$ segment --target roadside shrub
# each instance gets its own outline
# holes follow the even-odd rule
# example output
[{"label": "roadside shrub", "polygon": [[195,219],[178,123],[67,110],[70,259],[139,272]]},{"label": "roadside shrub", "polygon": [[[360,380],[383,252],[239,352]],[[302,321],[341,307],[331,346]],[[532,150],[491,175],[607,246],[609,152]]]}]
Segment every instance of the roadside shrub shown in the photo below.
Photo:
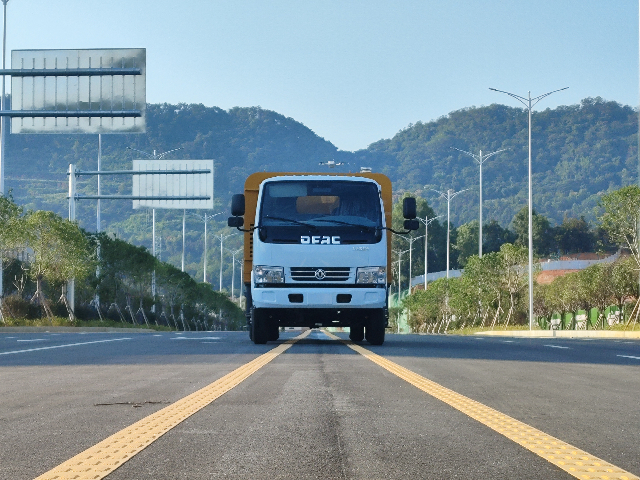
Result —
[{"label": "roadside shrub", "polygon": [[40,308],[19,296],[15,294],[7,296],[3,299],[3,305],[5,309],[5,312],[9,317],[23,319],[35,319],[40,318]]}]

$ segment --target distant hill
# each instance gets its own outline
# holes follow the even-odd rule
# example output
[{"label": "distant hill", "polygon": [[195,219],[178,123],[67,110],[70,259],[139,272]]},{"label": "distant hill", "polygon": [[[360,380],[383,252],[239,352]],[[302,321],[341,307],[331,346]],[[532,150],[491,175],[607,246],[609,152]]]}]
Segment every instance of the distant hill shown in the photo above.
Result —
[{"label": "distant hill", "polygon": [[[453,112],[434,121],[410,125],[389,139],[381,140],[358,152],[339,151],[335,146],[295,120],[258,107],[223,109],[198,105],[150,104],[147,108],[147,133],[139,135],[103,135],[103,169],[131,169],[131,159],[142,157],[127,146],[151,153],[181,148],[172,158],[214,159],[216,167],[215,192],[218,204],[215,211],[227,210],[231,194],[241,191],[246,175],[256,171],[329,171],[322,163],[332,160],[345,164],[330,171],[359,171],[362,165],[390,175],[396,191],[409,190],[425,197],[438,213],[446,213],[446,206],[431,189],[472,189],[452,201],[452,222],[456,225],[478,218],[478,167],[472,159],[450,148],[455,147],[475,153],[509,149],[488,160],[483,169],[485,220],[495,219],[505,227],[527,202],[527,115],[525,110],[496,104],[485,107],[473,107]],[[559,224],[564,216],[594,218],[593,210],[601,193],[635,182],[638,174],[637,113],[633,108],[597,98],[588,98],[578,104],[533,113],[534,209]],[[66,216],[68,207],[66,170],[71,162],[81,169],[94,170],[97,165],[98,140],[96,135],[8,135],[5,172],[16,201],[31,208],[52,210]],[[130,201],[103,201],[103,228],[117,233],[121,238],[150,247],[150,221],[148,211],[133,211]],[[158,213],[158,234],[163,239],[162,258],[178,265],[181,248],[181,212],[164,211]],[[187,270],[201,276],[202,224],[190,216],[187,243]],[[79,204],[78,216],[81,226],[91,231],[95,230],[95,202],[86,201]],[[130,179],[103,178],[102,193],[131,193]],[[96,193],[94,178],[82,181],[80,189],[85,193]],[[214,233],[221,228],[226,215],[219,215],[220,222],[211,226]],[[215,272],[216,258],[212,251],[209,265]],[[233,236],[229,248],[241,240]]]},{"label": "distant hill", "polygon": [[[450,188],[455,190],[472,189],[452,201],[453,223],[460,224],[477,218],[479,169],[474,159],[450,148],[454,147],[477,154],[482,150],[485,154],[502,149],[508,149],[487,160],[483,167],[484,220],[496,219],[502,226],[508,226],[516,212],[528,203],[528,122],[526,110],[496,104],[486,107],[470,108],[453,112],[435,121],[411,125],[390,139],[374,143],[366,150],[355,154],[374,159],[370,162],[393,178],[395,188],[411,190],[425,197],[440,212],[446,212],[446,207],[430,189],[444,191]],[[587,98],[579,105],[565,106],[534,113],[532,117],[533,201],[535,210],[560,224],[564,216],[594,219],[593,210],[601,193],[636,182],[638,177],[638,112],[630,107],[596,98]]]}]

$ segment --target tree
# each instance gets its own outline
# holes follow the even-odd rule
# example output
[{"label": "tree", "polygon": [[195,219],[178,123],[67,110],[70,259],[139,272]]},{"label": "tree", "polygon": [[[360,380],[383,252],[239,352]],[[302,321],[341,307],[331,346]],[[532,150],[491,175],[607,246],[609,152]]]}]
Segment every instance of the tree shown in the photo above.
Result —
[{"label": "tree", "polygon": [[639,297],[638,292],[638,272],[636,260],[630,257],[626,257],[618,260],[611,265],[610,270],[610,275],[608,280],[615,303],[618,307],[621,316],[623,315],[625,303],[629,300]]},{"label": "tree", "polygon": [[631,185],[602,196],[599,204],[605,211],[598,217],[602,226],[607,232],[611,240],[621,247],[628,249],[635,260],[639,268],[640,266],[640,255],[638,243],[638,227],[640,219],[640,188],[636,185]]},{"label": "tree", "polygon": [[[534,255],[541,256],[547,255],[555,249],[553,230],[548,219],[544,216],[537,214],[533,209],[532,214],[533,244]],[[528,247],[528,207],[523,207],[515,216],[512,222],[514,231],[517,236],[516,243],[523,246]]]},{"label": "tree", "polygon": [[528,284],[528,270],[522,267],[528,262],[528,248],[519,245],[505,244],[500,247],[501,269],[502,273],[501,278],[503,287],[509,295],[509,309],[505,325],[508,325],[515,312],[517,302],[520,298],[521,293],[524,291]]},{"label": "tree", "polygon": [[[446,262],[446,227],[437,220],[433,220],[428,227],[428,268],[430,272],[445,270]],[[424,237],[413,242],[412,256],[413,266],[413,276],[424,272],[424,245],[425,225],[421,222],[418,230],[404,236],[405,239]],[[394,230],[403,231],[402,201],[406,196],[414,196],[406,191],[400,199],[394,204],[392,212],[392,225]],[[417,217],[422,219],[426,217],[430,219],[436,216],[435,212],[429,205],[426,200],[420,197],[416,197]],[[409,243],[388,232],[392,237],[392,251],[403,251],[409,249]],[[403,276],[405,283],[408,273],[408,253],[403,256]]]},{"label": "tree", "polygon": [[480,325],[484,327],[485,323],[492,313],[492,325],[495,325],[502,310],[503,292],[501,281],[503,264],[501,255],[497,252],[491,252],[486,254],[481,258],[477,256],[471,256],[468,261],[464,271],[463,277],[468,279],[469,283],[477,288],[478,292],[478,314],[481,320]]},{"label": "tree", "polygon": [[[63,301],[64,297],[65,282],[71,279],[81,281],[88,277],[95,266],[93,255],[86,237],[76,224],[60,217],[52,212],[42,211],[28,213],[24,220],[27,244],[35,252],[29,263],[29,274],[36,282],[37,287],[33,300],[41,305],[49,319],[53,316],[43,291],[43,281],[52,286],[63,286]],[[69,309],[70,318],[74,318],[73,312]]]},{"label": "tree", "polygon": [[455,245],[452,247],[458,252],[457,261],[459,266],[464,267],[466,264],[469,257],[478,254],[479,222],[475,220],[468,223],[464,224],[457,228],[457,236]]},{"label": "tree", "polygon": [[502,228],[496,220],[492,220],[483,226],[483,253],[498,252],[504,243],[515,243],[517,236],[507,228]]},{"label": "tree", "polygon": [[571,218],[565,218],[562,224],[556,228],[555,236],[555,240],[558,246],[564,253],[585,252],[589,252],[594,249],[595,238],[583,216],[579,219]]},{"label": "tree", "polygon": [[8,259],[8,254],[24,244],[24,228],[21,221],[22,207],[16,205],[10,197],[0,195],[0,257],[3,261]]},{"label": "tree", "polygon": [[[0,262],[11,262],[15,257],[15,251],[25,246],[24,238],[24,223],[21,218],[22,212],[22,208],[15,204],[11,197],[0,195]],[[4,280],[8,265],[5,265],[1,273],[3,275],[2,290],[0,293],[0,298],[4,296],[4,290],[6,290],[6,284]]]},{"label": "tree", "polygon": [[409,320],[409,325],[414,332],[434,332],[439,329],[446,319],[446,300],[448,293],[448,280],[444,277],[433,282],[429,283],[427,290],[419,290],[415,294],[405,297],[402,304],[403,309],[407,309],[410,313]]}]

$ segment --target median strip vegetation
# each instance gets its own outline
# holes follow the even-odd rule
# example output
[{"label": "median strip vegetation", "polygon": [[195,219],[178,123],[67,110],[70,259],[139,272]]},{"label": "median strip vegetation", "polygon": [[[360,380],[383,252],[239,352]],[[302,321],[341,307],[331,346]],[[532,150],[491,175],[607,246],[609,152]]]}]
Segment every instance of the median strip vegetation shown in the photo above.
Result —
[{"label": "median strip vegetation", "polygon": [[[615,262],[594,264],[585,269],[561,276],[549,284],[534,284],[534,313],[538,320],[538,328],[602,329],[607,328],[634,329],[640,316],[640,302],[638,274],[640,270],[640,251],[637,225],[640,220],[640,187],[633,185],[603,195],[600,202],[600,226],[608,235],[610,241],[618,246],[623,254]],[[527,247],[506,243],[501,246],[499,251],[486,254],[481,258],[476,255],[469,257],[461,276],[457,278],[441,279],[431,282],[426,290],[419,290],[403,299],[400,307],[407,316],[407,323],[413,332],[435,333],[458,332],[474,332],[485,329],[505,328],[523,328],[527,322],[528,306],[528,274],[526,266],[528,253]],[[540,272],[539,267],[534,275]]]},{"label": "median strip vegetation", "polygon": [[[91,234],[79,228],[76,223],[64,219],[52,212],[42,211],[25,211],[9,197],[0,196],[0,257],[3,263],[3,290],[0,305],[0,326],[28,326],[49,325],[72,326],[125,326],[181,330],[241,329],[245,319],[242,311],[222,293],[215,292],[208,283],[198,283],[188,274],[169,264],[159,261],[144,248],[132,245],[105,233]],[[70,279],[75,279],[75,309],[68,303],[66,288]],[[151,294],[155,276],[156,296]]]}]

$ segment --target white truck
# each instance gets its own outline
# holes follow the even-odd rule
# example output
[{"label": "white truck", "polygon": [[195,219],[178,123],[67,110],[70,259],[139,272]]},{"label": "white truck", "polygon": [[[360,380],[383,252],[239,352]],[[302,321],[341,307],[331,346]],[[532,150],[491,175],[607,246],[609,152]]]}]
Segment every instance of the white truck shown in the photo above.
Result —
[{"label": "white truck", "polygon": [[[366,338],[370,344],[382,345],[388,321],[388,292],[391,282],[391,237],[390,233],[392,202],[391,182],[385,175],[373,173],[345,174],[283,173],[259,172],[251,175],[246,180],[244,194],[233,195],[228,225],[244,232],[244,282],[246,293],[246,313],[250,337],[256,345],[279,339],[279,327],[350,327],[350,340],[359,342]],[[417,229],[415,198],[406,198],[403,207],[405,233]]]}]

